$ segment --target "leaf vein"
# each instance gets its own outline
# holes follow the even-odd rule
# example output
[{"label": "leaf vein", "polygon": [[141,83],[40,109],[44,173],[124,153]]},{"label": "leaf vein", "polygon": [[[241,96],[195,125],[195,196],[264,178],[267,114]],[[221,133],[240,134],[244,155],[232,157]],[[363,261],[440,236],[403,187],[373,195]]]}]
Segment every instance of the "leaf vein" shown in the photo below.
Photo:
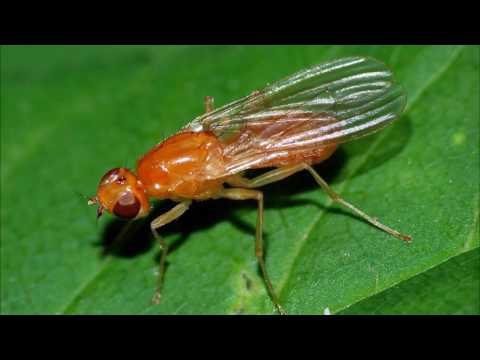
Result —
[{"label": "leaf vein", "polygon": [[112,258],[106,259],[102,265],[83,283],[74,291],[73,295],[69,301],[59,309],[61,310],[56,313],[58,314],[67,314],[73,306],[74,306],[78,299],[80,299],[82,294],[107,268],[110,263]]}]

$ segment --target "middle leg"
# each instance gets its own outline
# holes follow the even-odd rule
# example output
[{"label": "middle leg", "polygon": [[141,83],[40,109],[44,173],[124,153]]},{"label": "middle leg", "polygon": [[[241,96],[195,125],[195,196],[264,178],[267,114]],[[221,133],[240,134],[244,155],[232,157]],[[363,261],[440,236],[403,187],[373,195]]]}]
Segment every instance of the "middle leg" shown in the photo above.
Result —
[{"label": "middle leg", "polygon": [[286,313],[280,304],[274,290],[267,272],[264,260],[263,231],[263,193],[259,191],[247,189],[235,188],[233,189],[224,189],[220,195],[221,197],[233,200],[241,200],[254,199],[258,201],[257,225],[256,228],[256,239],[255,254],[259,263],[270,297],[280,314],[285,315]]}]

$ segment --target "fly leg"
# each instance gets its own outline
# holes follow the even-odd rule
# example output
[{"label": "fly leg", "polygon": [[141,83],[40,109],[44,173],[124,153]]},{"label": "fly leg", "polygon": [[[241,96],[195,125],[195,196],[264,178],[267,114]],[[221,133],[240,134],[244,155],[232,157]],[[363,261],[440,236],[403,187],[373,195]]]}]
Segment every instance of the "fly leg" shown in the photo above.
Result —
[{"label": "fly leg", "polygon": [[285,315],[286,313],[280,304],[275,293],[266,269],[264,261],[263,230],[263,193],[259,191],[239,188],[232,189],[224,189],[219,196],[221,197],[233,200],[242,200],[253,199],[258,201],[258,207],[256,231],[256,239],[255,254],[259,263],[268,291],[270,297],[280,314]]},{"label": "fly leg", "polygon": [[204,100],[205,108],[205,112],[208,113],[214,110],[214,98],[210,96],[206,96]]},{"label": "fly leg", "polygon": [[330,187],[310,165],[304,163],[300,164],[282,167],[272,170],[252,179],[248,179],[240,176],[234,176],[228,179],[227,181],[230,185],[249,188],[254,188],[266,185],[283,179],[299,171],[304,170],[309,171],[316,181],[332,200],[344,206],[374,226],[382,230],[395,237],[405,241],[410,241],[411,237],[401,233],[381,223],[376,219],[368,215],[343,199],[336,193]]},{"label": "fly leg", "polygon": [[375,218],[368,215],[340,197],[341,196],[333,191],[327,183],[311,166],[307,164],[303,164],[304,168],[312,175],[318,184],[329,196],[333,201],[338,203],[344,206],[349,209],[354,213],[362,218],[374,226],[382,230],[395,237],[405,241],[411,241],[411,236],[399,233],[399,232],[381,223]]},{"label": "fly leg", "polygon": [[157,304],[160,302],[160,293],[163,282],[165,268],[165,264],[166,258],[168,251],[168,246],[164,239],[161,237],[157,231],[159,228],[171,222],[179,217],[187,211],[192,201],[183,201],[167,212],[159,216],[151,222],[150,226],[155,239],[159,241],[162,252],[159,264],[159,270],[157,288],[152,299],[152,303]]},{"label": "fly leg", "polygon": [[252,179],[248,179],[238,175],[233,176],[228,179],[227,183],[233,186],[243,187],[248,188],[255,188],[263,186],[283,179],[305,169],[304,164],[295,164],[297,165],[286,166],[274,169],[256,177]]}]

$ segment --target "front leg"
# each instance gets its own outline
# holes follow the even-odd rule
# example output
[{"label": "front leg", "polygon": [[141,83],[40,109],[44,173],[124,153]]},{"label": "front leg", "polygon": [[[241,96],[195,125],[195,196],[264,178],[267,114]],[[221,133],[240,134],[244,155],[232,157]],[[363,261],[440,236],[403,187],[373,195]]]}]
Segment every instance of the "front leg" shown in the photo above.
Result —
[{"label": "front leg", "polygon": [[191,204],[191,200],[187,200],[182,202],[178,204],[173,208],[167,212],[159,216],[151,222],[150,226],[153,234],[155,238],[159,241],[162,252],[159,265],[159,272],[158,279],[157,288],[154,295],[152,299],[152,303],[157,304],[160,302],[160,293],[163,282],[165,266],[166,257],[168,252],[168,246],[164,239],[158,234],[157,229],[167,224],[176,219],[186,212]]}]

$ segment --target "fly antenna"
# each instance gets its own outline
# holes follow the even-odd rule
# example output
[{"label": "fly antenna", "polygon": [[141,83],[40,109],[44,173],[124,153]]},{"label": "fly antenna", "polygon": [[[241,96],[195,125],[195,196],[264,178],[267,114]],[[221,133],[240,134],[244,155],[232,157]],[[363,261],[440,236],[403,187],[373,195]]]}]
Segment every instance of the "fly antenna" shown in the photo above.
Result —
[{"label": "fly antenna", "polygon": [[83,201],[87,201],[88,206],[89,205],[93,205],[98,203],[98,200],[96,196],[92,197],[90,197],[84,194],[77,190],[72,190],[76,196],[83,200]]}]

